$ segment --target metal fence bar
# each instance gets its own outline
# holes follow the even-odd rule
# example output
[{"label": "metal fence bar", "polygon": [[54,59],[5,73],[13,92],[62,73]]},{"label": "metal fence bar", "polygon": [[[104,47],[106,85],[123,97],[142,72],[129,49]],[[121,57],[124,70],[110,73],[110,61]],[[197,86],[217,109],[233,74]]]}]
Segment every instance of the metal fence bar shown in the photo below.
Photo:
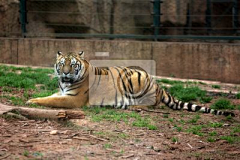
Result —
[{"label": "metal fence bar", "polygon": [[19,5],[20,9],[20,17],[21,29],[22,35],[24,38],[27,32],[26,26],[27,22],[27,18],[26,7],[26,0],[20,0],[20,7]]},{"label": "metal fence bar", "polygon": [[154,40],[157,41],[157,37],[159,34],[159,30],[160,24],[161,20],[160,22],[161,9],[161,5],[162,1],[160,0],[151,0],[151,1],[153,4],[153,19],[154,35],[155,36]]},{"label": "metal fence bar", "polygon": [[[68,33],[46,33],[48,34],[43,33],[40,35],[45,36],[51,36],[59,38],[65,37],[78,38],[108,38],[112,39],[116,38],[139,39],[156,39],[154,38],[161,39],[197,39],[204,40],[202,39],[215,40],[220,40],[218,39],[227,40],[240,40],[240,36],[202,36],[184,35],[156,35],[158,36],[152,35],[141,35],[123,34],[86,34]],[[35,37],[36,35],[37,34],[26,33],[25,35],[29,37]]]},{"label": "metal fence bar", "polygon": [[211,0],[207,0],[207,5],[206,16],[205,21],[206,19],[206,27],[209,35],[211,33],[212,29],[211,30],[212,26],[212,22],[211,24],[212,20],[212,16],[211,18],[212,11],[211,6]]},{"label": "metal fence bar", "polygon": [[239,23],[238,16],[239,12],[237,11],[239,11],[238,4],[238,0],[235,0],[233,3],[233,11],[232,9],[233,15],[233,27],[235,31],[235,33],[237,33],[239,28],[237,27],[239,27]]}]

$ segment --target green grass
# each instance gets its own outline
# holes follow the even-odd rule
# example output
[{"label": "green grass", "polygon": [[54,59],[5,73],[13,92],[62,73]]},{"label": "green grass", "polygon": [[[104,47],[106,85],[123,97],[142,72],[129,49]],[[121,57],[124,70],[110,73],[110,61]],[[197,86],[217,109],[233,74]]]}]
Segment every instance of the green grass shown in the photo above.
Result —
[{"label": "green grass", "polygon": [[0,81],[0,86],[19,88],[30,89],[36,88],[35,84],[43,84],[45,88],[49,90],[58,88],[57,87],[57,80],[56,78],[50,79],[49,75],[54,73],[55,72],[51,69],[32,69],[28,67],[27,68],[11,67],[4,66],[0,66],[0,76],[1,74]]},{"label": "green grass", "polygon": [[201,100],[203,102],[207,102],[211,101],[211,98],[207,98],[206,93],[207,92],[202,90],[198,87],[194,86],[195,87],[190,87],[184,88],[183,85],[175,85],[169,89],[169,92],[175,97],[179,100],[183,101],[184,102],[188,102],[192,101]]},{"label": "green grass", "polygon": [[32,155],[36,157],[43,157],[43,153],[39,152],[34,152]]},{"label": "green grass", "polygon": [[207,140],[209,142],[215,142],[216,140],[216,139],[212,137],[208,137]]},{"label": "green grass", "polygon": [[238,134],[240,133],[240,125],[237,126],[232,128],[231,135]]},{"label": "green grass", "polygon": [[134,112],[125,112],[121,110],[114,109],[106,107],[84,107],[83,110],[84,110],[86,114],[90,116],[92,121],[97,122],[103,121],[103,120],[115,122],[120,122],[122,121],[126,123],[127,124],[129,124],[130,119],[132,123],[130,125],[138,127],[145,127],[149,129],[150,130],[155,130],[158,128],[154,125],[153,121],[154,122],[150,117],[141,117],[138,113]]},{"label": "green grass", "polygon": [[171,80],[165,79],[161,79],[156,81],[159,83],[163,83],[173,85],[180,84],[184,84],[184,82]]},{"label": "green grass", "polygon": [[204,83],[199,82],[185,81],[187,82],[172,80],[164,79],[160,79],[156,81],[159,83],[162,83],[172,85],[180,85],[187,84],[185,85],[196,84],[206,84]]},{"label": "green grass", "polygon": [[135,112],[125,113],[120,110],[118,110],[106,107],[84,107],[84,111],[89,115],[94,122],[98,122],[104,120],[110,121],[117,122],[121,121],[128,122],[128,119],[131,118],[137,119],[141,117],[140,116],[139,114]]},{"label": "green grass", "polygon": [[219,85],[212,85],[212,88],[219,89],[222,87]]},{"label": "green grass", "polygon": [[229,100],[225,99],[222,98],[222,99],[217,100],[215,103],[210,106],[212,109],[235,109],[235,106],[231,104],[231,102]]},{"label": "green grass", "polygon": [[180,118],[179,123],[180,123],[184,125],[185,124],[185,120],[181,119]]},{"label": "green grass", "polygon": [[169,118],[169,120],[168,118],[169,122],[173,123],[171,122],[173,122],[173,118]]},{"label": "green grass", "polygon": [[201,103],[210,103],[213,98],[211,97],[205,96],[207,97],[201,97],[200,100]]},{"label": "green grass", "polygon": [[225,140],[229,143],[232,144],[236,142],[240,142],[240,137],[228,136],[221,136],[220,139]]},{"label": "green grass", "polygon": [[238,108],[236,109],[240,110],[240,105],[239,105],[235,107]]},{"label": "green grass", "polygon": [[177,137],[173,137],[172,139],[172,143],[173,141],[174,143],[178,142],[178,138]]},{"label": "green grass", "polygon": [[151,119],[147,118],[138,118],[131,124],[134,126],[141,127],[145,127],[149,129],[150,130],[157,130],[158,129],[157,126],[153,125],[151,121]]},{"label": "green grass", "polygon": [[56,89],[52,90],[42,90],[42,91],[38,93],[39,92],[32,94],[33,99],[34,98],[41,97],[45,97],[53,94],[57,92],[58,90],[59,89]]},{"label": "green grass", "polygon": [[9,98],[12,103],[12,104],[16,105],[20,105],[21,106],[25,104],[24,100],[22,98],[16,97],[11,97]]},{"label": "green grass", "polygon": [[240,92],[236,94],[236,98],[239,99],[240,99]]},{"label": "green grass", "polygon": [[217,128],[221,128],[223,125],[223,123],[220,123],[216,122],[214,123],[209,123],[208,126],[210,127]]},{"label": "green grass", "polygon": [[23,155],[27,157],[29,156],[29,151],[28,150],[24,150]]},{"label": "green grass", "polygon": [[203,127],[200,125],[196,126],[192,126],[192,127],[187,129],[187,132],[190,133],[201,136],[205,135],[201,132],[201,131]]},{"label": "green grass", "polygon": [[163,114],[163,118],[168,118],[170,116],[167,114]]},{"label": "green grass", "polygon": [[[52,78],[54,77],[54,73],[53,69],[33,69],[29,67],[16,67],[10,66],[0,65],[0,83],[1,91],[2,93],[0,98],[4,98],[9,100],[10,101],[12,105],[25,105],[26,101],[30,99],[30,98],[43,97],[51,95],[57,92],[58,86],[57,78]],[[32,107],[38,107],[40,106],[34,105],[29,105]]]},{"label": "green grass", "polygon": [[102,146],[106,149],[112,148],[112,145],[108,143],[107,143]]},{"label": "green grass", "polygon": [[201,118],[200,115],[195,115],[193,118],[188,121],[188,123],[192,123],[193,124],[197,123],[197,121]]},{"label": "green grass", "polygon": [[174,128],[179,132],[183,131],[182,130],[182,127],[180,127],[176,125],[174,125]]},{"label": "green grass", "polygon": [[217,132],[215,131],[211,132],[208,134],[211,136],[216,136],[217,134]]}]

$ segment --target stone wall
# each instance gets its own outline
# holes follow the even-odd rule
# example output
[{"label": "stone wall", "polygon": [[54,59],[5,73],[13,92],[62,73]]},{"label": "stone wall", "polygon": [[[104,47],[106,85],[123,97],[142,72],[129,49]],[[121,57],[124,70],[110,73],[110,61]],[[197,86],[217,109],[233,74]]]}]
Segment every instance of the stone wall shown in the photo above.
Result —
[{"label": "stone wall", "polygon": [[21,34],[21,30],[19,22],[19,1],[17,0],[0,0],[0,36],[5,37],[20,36]]},{"label": "stone wall", "polygon": [[[56,56],[56,52],[59,51],[65,52],[72,51],[77,52],[81,50],[85,51],[86,59],[91,60],[97,59],[124,60],[156,60],[157,75],[162,76],[170,76],[174,75],[175,77],[207,80],[211,80],[234,83],[240,83],[240,44],[212,43],[191,43],[157,42],[130,41],[90,40],[74,40],[64,39],[60,40],[50,39],[14,39],[0,38],[0,63],[16,64],[38,66],[45,66],[49,67],[53,66]],[[109,57],[95,57],[95,52],[109,52]]]}]

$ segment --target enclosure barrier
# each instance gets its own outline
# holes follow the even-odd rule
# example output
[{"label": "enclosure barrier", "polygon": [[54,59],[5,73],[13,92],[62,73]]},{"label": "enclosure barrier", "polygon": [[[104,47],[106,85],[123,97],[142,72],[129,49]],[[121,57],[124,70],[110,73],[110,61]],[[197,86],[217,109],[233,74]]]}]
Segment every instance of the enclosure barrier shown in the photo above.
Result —
[{"label": "enclosure barrier", "polygon": [[[239,40],[239,13],[240,3],[236,0],[146,0],[19,0],[19,4],[15,1],[0,2],[0,7],[3,6],[0,12],[0,19],[2,19],[0,26],[1,31],[0,36],[5,37],[40,37],[63,38],[100,38],[113,39],[117,38],[124,39],[147,39],[151,40],[170,39],[218,39]],[[20,8],[18,12],[15,8]]]}]

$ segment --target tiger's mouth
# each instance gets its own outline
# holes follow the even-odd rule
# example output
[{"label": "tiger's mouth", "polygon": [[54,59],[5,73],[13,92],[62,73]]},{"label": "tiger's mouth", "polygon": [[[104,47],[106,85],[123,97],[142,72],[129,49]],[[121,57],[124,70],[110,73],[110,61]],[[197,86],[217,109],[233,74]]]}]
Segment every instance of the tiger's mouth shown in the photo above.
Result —
[{"label": "tiger's mouth", "polygon": [[73,79],[65,77],[62,77],[62,82],[65,83],[73,83]]}]

